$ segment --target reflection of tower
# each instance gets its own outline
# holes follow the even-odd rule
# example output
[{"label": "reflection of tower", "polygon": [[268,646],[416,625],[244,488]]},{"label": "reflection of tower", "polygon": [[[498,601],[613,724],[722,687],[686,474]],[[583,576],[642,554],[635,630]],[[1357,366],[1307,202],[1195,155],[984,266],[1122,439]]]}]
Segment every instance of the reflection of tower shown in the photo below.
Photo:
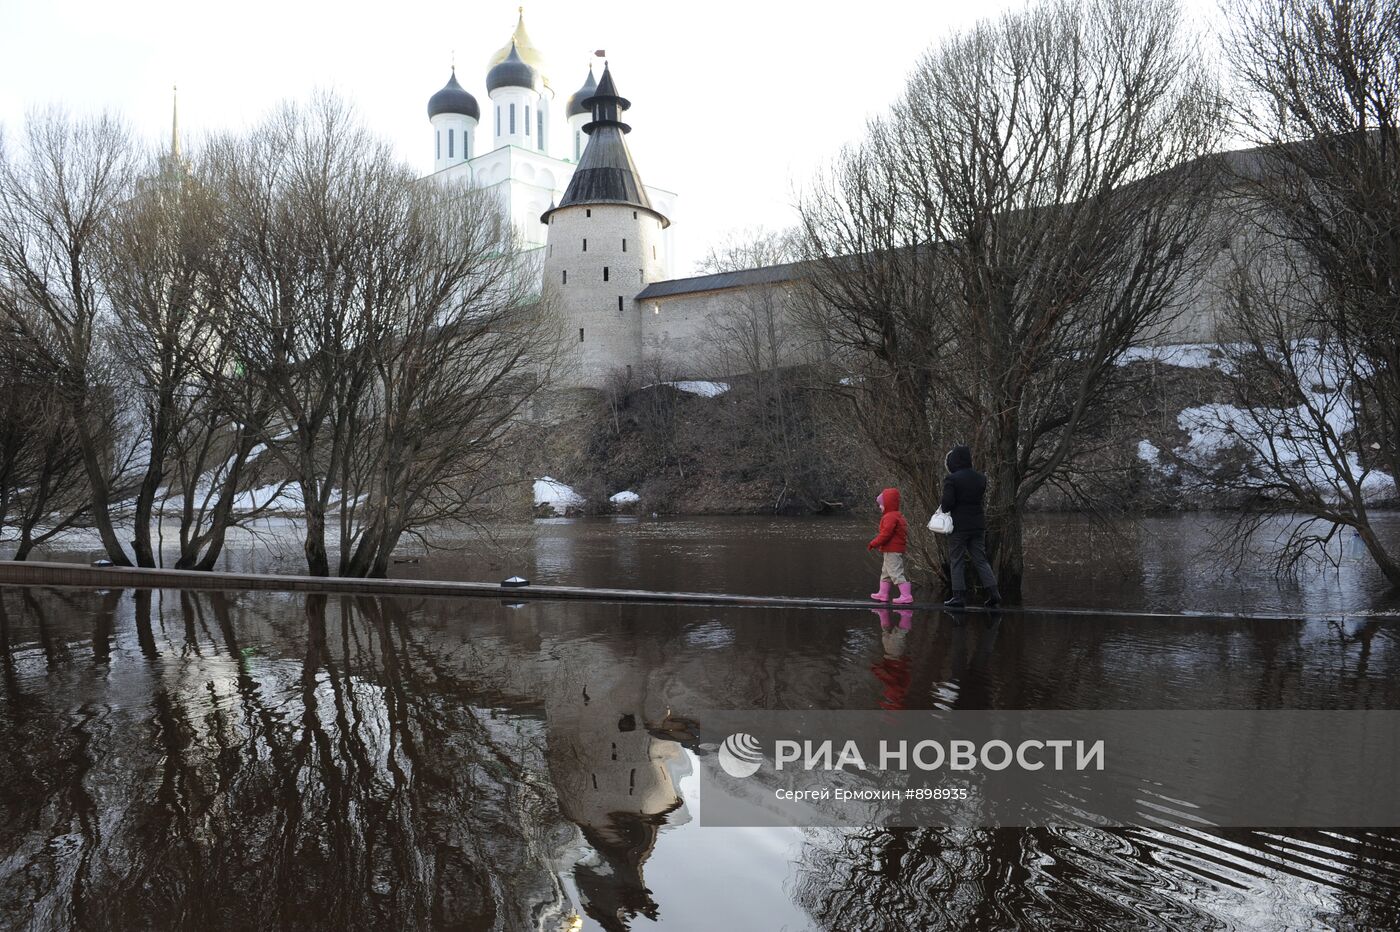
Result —
[{"label": "reflection of tower", "polygon": [[574,872],[587,913],[607,929],[626,929],[626,918],[640,914],[656,919],[658,908],[644,882],[643,869],[669,813],[683,804],[667,766],[678,756],[678,745],[649,734],[645,717],[646,677],[630,664],[619,663],[588,679],[582,687],[549,703],[549,766],[562,813],[577,825],[602,862],[576,864]]}]

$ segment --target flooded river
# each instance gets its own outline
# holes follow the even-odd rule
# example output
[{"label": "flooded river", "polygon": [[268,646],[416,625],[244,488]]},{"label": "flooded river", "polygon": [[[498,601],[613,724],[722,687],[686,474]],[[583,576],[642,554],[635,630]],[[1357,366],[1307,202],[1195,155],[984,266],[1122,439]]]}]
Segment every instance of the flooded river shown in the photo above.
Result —
[{"label": "flooded river", "polygon": [[[100,592],[0,588],[0,927],[43,929],[542,929],[1400,929],[1400,830],[1207,830],[1168,823],[1145,829],[945,830],[720,829],[700,826],[699,758],[715,751],[699,709],[1400,709],[1400,618],[1291,621],[943,614],[564,603],[345,598],[259,593]],[[516,571],[540,582],[835,596],[868,591],[875,562],[863,552],[869,521],[669,520],[550,522],[500,530],[497,543],[395,565],[395,576],[495,579]],[[1041,605],[1307,613],[1396,607],[1364,559],[1342,549],[1340,563],[1280,582],[1256,565],[1235,576],[1201,554],[1212,518],[1161,518],[1107,535],[1063,518],[1034,526],[1029,593]],[[295,539],[274,529],[229,551],[228,568],[296,571]],[[1376,793],[1392,793],[1394,774],[1377,774]]]},{"label": "flooded river", "polygon": [[[1374,929],[1400,926],[1400,831],[1208,831],[1172,825],[1130,830],[858,831],[705,828],[698,825],[697,755],[714,752],[691,709],[991,709],[1400,708],[1400,631],[1392,622],[1289,622],[914,615],[905,627],[874,612],[335,598],[285,595],[6,589],[0,619],[0,925],[8,928],[605,929]],[[1394,792],[1383,774],[1376,792]]]}]

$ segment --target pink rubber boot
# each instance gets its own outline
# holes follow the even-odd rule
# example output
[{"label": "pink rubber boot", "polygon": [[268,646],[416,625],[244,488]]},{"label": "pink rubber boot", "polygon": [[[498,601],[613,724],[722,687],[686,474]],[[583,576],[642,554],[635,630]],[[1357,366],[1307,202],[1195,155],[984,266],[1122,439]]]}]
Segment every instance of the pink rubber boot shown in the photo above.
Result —
[{"label": "pink rubber boot", "polygon": [[885,602],[890,601],[892,588],[892,584],[891,580],[885,579],[880,580],[880,588],[877,593],[873,593],[869,596],[874,600]]},{"label": "pink rubber boot", "polygon": [[899,596],[893,600],[893,604],[911,604],[914,600],[912,594],[912,584],[908,582],[898,584]]}]

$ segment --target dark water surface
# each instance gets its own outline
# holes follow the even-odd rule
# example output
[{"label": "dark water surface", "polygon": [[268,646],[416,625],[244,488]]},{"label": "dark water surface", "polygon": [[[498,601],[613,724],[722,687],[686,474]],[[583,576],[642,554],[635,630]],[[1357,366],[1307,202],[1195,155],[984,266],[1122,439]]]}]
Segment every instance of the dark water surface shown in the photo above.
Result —
[{"label": "dark water surface", "polygon": [[[389,575],[404,578],[495,581],[516,573],[542,584],[846,598],[862,596],[876,586],[880,559],[864,549],[877,524],[873,518],[783,518],[745,517],[699,517],[551,519],[489,528],[490,540],[434,533],[442,549],[430,553],[407,541]],[[1266,557],[1256,556],[1237,569],[1212,551],[1213,543],[1232,523],[1228,514],[1194,513],[1124,521],[1109,527],[1072,514],[1034,514],[1026,520],[1026,605],[1130,610],[1306,614],[1346,611],[1400,611],[1400,595],[1389,589],[1351,531],[1340,534],[1329,563],[1306,563],[1295,577],[1276,578]],[[299,529],[287,519],[272,519],[232,533],[219,568],[241,572],[305,573]],[[36,555],[34,559],[91,560],[102,555],[98,541],[75,535]],[[1376,516],[1377,531],[1400,549],[1400,513]]]},{"label": "dark water surface", "polygon": [[[358,599],[291,595],[0,589],[0,925],[7,928],[608,929],[1400,929],[1400,830],[1211,831],[1169,826],[1136,830],[831,831],[715,829],[698,826],[697,758],[712,740],[690,709],[1110,709],[1400,708],[1400,622],[1275,622],[920,615],[884,630],[877,613],[631,605]],[[849,553],[835,548],[804,563],[813,587],[836,587]],[[693,574],[664,584],[707,589],[702,553]],[[656,573],[647,546],[635,547],[636,572]],[[1394,793],[1394,774],[1377,774],[1377,793]],[[536,548],[536,570],[549,566],[548,548]]]}]

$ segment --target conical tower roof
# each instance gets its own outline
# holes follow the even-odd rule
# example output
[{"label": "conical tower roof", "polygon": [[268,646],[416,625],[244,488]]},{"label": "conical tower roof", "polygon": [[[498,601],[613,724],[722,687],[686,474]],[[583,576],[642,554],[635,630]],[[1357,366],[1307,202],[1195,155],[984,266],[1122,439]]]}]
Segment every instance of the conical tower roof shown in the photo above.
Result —
[{"label": "conical tower roof", "polygon": [[547,223],[550,213],[570,206],[607,204],[627,205],[645,210],[659,218],[664,228],[670,220],[652,207],[625,140],[631,127],[617,119],[622,111],[630,108],[630,103],[618,95],[607,65],[594,95],[583,102],[592,111],[593,120],[582,128],[590,137],[559,205],[542,215],[541,221]]}]

